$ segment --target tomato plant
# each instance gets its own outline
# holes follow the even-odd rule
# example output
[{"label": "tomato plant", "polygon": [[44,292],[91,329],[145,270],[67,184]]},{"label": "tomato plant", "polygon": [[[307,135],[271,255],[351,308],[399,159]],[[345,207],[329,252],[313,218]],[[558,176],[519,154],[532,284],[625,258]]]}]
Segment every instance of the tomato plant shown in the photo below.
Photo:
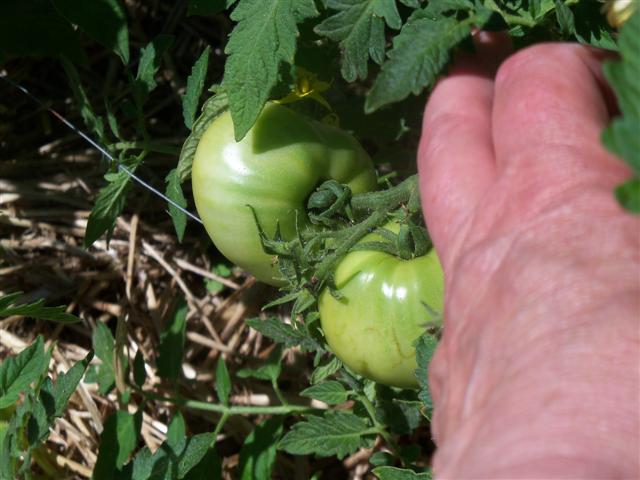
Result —
[{"label": "tomato plant", "polygon": [[332,179],[347,185],[355,193],[373,190],[377,183],[375,171],[368,155],[354,138],[340,129],[312,120],[278,104],[270,103],[265,108],[255,125],[239,143],[235,141],[231,116],[227,111],[213,121],[200,140],[193,163],[192,178],[193,193],[197,209],[208,233],[216,246],[226,257],[264,282],[276,285],[281,284],[273,258],[262,250],[256,222],[248,205],[252,206],[261,225],[267,235],[273,236],[278,226],[283,239],[293,238],[297,228],[304,229],[309,223],[304,207],[308,197],[321,182]]},{"label": "tomato plant", "polygon": [[[382,251],[370,250],[356,250],[346,255],[336,267],[334,280],[341,298],[335,298],[327,287],[321,294],[318,303],[322,327],[327,341],[336,356],[355,372],[382,384],[405,388],[417,388],[415,348],[413,344],[428,326],[440,326],[444,295],[444,276],[436,251],[432,249],[425,255],[406,260]],[[364,237],[360,243],[380,241],[381,237],[377,232]],[[400,229],[396,222],[384,226],[395,233]]]}]

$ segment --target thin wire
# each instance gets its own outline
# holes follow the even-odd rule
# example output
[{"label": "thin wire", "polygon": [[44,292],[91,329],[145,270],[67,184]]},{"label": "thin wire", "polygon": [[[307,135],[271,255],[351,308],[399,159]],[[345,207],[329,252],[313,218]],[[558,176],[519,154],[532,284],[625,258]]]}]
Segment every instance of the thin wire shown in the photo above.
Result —
[{"label": "thin wire", "polygon": [[143,180],[125,166],[121,164],[103,147],[70,122],[60,114],[31,93],[24,87],[14,82],[6,76],[5,72],[0,72],[0,78],[23,93],[49,112],[69,128],[76,133],[100,152],[111,162],[116,165],[118,169],[126,173],[132,179],[139,184],[167,202],[198,223],[203,224],[202,220],[196,215],[192,213]]}]

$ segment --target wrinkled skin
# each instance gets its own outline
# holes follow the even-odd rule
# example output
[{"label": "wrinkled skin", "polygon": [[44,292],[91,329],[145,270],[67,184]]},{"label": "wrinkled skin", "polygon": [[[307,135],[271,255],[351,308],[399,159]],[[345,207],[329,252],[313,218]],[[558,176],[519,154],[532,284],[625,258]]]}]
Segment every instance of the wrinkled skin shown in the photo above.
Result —
[{"label": "wrinkled skin", "polygon": [[494,73],[479,66],[496,64],[508,54],[503,39],[482,35],[478,58],[460,58],[451,76],[439,82],[426,108],[418,160],[425,217],[445,271],[445,333],[429,370],[435,405],[433,431],[438,448],[433,462],[437,478],[524,478],[528,479],[573,478],[640,478],[640,252],[640,219],[622,211],[612,195],[612,188],[630,176],[630,170],[600,145],[600,132],[609,123],[613,102],[601,72],[602,53],[578,45],[548,44],[535,46],[508,57]]}]

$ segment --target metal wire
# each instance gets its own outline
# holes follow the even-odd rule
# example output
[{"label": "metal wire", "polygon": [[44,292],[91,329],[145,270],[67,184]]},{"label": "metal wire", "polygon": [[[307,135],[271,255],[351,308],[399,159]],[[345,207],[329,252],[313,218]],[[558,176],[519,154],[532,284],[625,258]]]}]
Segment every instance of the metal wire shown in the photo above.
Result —
[{"label": "metal wire", "polygon": [[198,223],[203,224],[202,220],[196,215],[187,210],[154,187],[142,179],[126,167],[117,161],[107,150],[78,128],[60,114],[31,93],[24,87],[14,82],[6,76],[5,72],[0,72],[0,79],[1,79],[30,98],[40,106],[45,109],[96,149],[121,171],[125,172],[131,179],[150,191],[167,202]]}]

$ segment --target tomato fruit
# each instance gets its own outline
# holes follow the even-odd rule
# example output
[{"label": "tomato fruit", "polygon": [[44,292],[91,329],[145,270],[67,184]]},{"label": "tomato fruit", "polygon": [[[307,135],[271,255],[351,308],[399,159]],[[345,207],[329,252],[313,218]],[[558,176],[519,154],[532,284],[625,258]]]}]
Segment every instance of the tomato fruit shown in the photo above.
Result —
[{"label": "tomato fruit", "polygon": [[254,126],[240,142],[235,141],[232,121],[229,111],[217,117],[203,135],[197,147],[192,170],[192,187],[197,210],[213,243],[224,256],[265,283],[280,285],[273,257],[263,251],[254,217],[247,205],[254,208],[261,226],[269,237],[273,237],[278,223],[283,239],[292,239],[296,232],[296,223],[301,230],[310,224],[304,208],[306,200],[321,182],[332,179],[349,186],[354,194],[375,189],[377,184],[376,172],[369,156],[352,136],[337,128],[312,120],[278,104],[268,103]]},{"label": "tomato fruit", "polygon": [[[342,298],[336,300],[327,288],[320,294],[319,307],[321,324],[327,341],[332,350],[343,363],[359,374],[382,384],[403,388],[417,388],[415,349],[413,344],[431,322],[441,322],[444,298],[444,273],[434,249],[425,255],[406,260],[378,251],[354,251],[346,255],[339,263],[335,270],[335,284]],[[364,237],[361,242],[381,241],[380,235],[373,233]],[[399,227],[394,221],[384,227],[397,234]]]}]

